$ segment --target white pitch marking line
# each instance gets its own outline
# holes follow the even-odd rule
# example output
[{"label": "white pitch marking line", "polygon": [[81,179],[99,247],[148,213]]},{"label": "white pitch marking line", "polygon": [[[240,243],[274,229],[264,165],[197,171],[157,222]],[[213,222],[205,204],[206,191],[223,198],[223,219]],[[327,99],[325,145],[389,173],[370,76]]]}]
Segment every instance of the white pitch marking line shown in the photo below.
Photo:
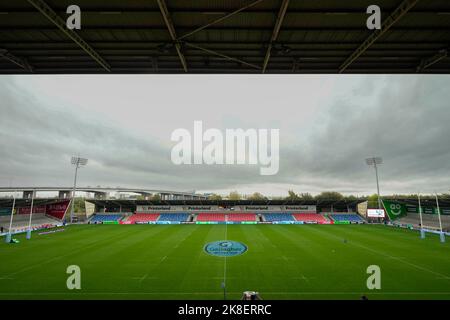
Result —
[{"label": "white pitch marking line", "polygon": [[133,277],[130,279],[139,280],[139,283],[143,283],[141,282],[147,279],[158,279],[155,277],[148,277],[148,273],[147,273],[141,277]]},{"label": "white pitch marking line", "polygon": [[[415,264],[408,261],[391,255],[380,251],[378,251],[364,245],[360,244],[356,242],[352,242],[353,245],[359,247],[377,254],[382,256],[396,260],[397,260],[403,263],[411,266],[417,269],[419,269],[433,274],[444,278],[447,278],[448,276],[421,266]],[[340,237],[334,235],[329,233],[326,234],[331,237],[340,239]]]},{"label": "white pitch marking line", "polygon": [[302,273],[300,277],[294,277],[293,279],[299,280],[303,280],[309,283],[310,278],[311,279],[313,279],[316,277],[307,277],[304,275]]},{"label": "white pitch marking line", "polygon": [[[224,293],[218,292],[84,292],[80,293],[68,292],[47,292],[49,293],[41,292],[23,292],[13,293],[10,292],[6,293],[0,293],[0,296],[28,295],[97,295],[221,295]],[[363,294],[360,292],[263,292],[266,294],[277,295],[279,294],[284,295],[288,294],[299,295],[342,295]],[[371,292],[370,295],[450,295],[450,292]],[[229,292],[229,294],[242,294],[242,292]]]}]

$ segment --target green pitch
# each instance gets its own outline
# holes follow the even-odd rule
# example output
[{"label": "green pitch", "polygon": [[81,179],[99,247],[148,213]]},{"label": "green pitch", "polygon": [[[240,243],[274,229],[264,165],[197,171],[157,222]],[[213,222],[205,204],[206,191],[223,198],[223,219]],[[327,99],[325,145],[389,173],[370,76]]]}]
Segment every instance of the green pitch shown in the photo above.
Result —
[{"label": "green pitch", "polygon": [[[243,291],[250,290],[258,291],[263,299],[358,299],[364,294],[371,299],[450,299],[450,243],[440,243],[436,235],[427,235],[427,239],[421,240],[417,232],[384,226],[355,225],[147,225],[85,225],[68,227],[65,231],[46,235],[33,234],[32,240],[25,240],[24,236],[18,236],[20,244],[0,243],[0,299],[223,299],[221,284],[226,276],[227,299],[239,299]],[[205,243],[226,239],[238,241],[248,246],[247,252],[238,256],[225,258],[208,255],[204,250]],[[378,265],[381,269],[381,290],[368,290],[366,286],[367,275],[366,270],[369,265]],[[66,285],[68,265],[78,265],[81,269],[81,290],[68,290]]]}]

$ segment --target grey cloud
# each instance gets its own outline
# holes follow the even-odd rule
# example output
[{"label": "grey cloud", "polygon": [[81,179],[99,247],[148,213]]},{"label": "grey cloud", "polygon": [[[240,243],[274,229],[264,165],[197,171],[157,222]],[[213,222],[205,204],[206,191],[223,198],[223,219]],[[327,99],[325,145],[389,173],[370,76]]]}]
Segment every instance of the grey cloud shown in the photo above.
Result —
[{"label": "grey cloud", "polygon": [[[386,192],[416,192],[420,187],[445,191],[449,189],[450,163],[450,113],[448,103],[450,99],[448,76],[368,77],[361,76],[357,85],[352,85],[347,78],[342,78],[335,92],[323,92],[328,95],[314,117],[308,120],[298,119],[298,125],[281,129],[280,172],[274,176],[259,176],[259,166],[174,166],[170,160],[170,144],[161,142],[156,138],[134,134],[128,129],[107,121],[96,115],[67,106],[47,105],[39,96],[39,92],[21,86],[11,77],[0,77],[0,173],[1,185],[6,185],[8,177],[14,177],[14,184],[43,185],[47,184],[70,185],[72,176],[69,160],[72,155],[77,153],[90,159],[90,164],[80,172],[80,183],[87,185],[133,186],[180,190],[228,190],[248,187],[271,186],[274,193],[290,188],[304,192],[319,192],[323,190],[335,190],[347,193],[370,193],[374,191],[373,171],[365,165],[364,158],[373,155],[383,156],[385,163],[380,171],[382,186]],[[261,123],[279,126],[292,121],[291,115],[301,104],[302,96],[287,96],[285,91],[280,97],[291,110],[284,108],[277,114],[272,111],[268,117],[262,109],[254,108],[253,117]],[[227,127],[241,127],[247,120],[239,118],[239,113],[224,113],[222,120]],[[254,96],[257,103],[265,103]],[[291,82],[299,78],[292,77]]]}]

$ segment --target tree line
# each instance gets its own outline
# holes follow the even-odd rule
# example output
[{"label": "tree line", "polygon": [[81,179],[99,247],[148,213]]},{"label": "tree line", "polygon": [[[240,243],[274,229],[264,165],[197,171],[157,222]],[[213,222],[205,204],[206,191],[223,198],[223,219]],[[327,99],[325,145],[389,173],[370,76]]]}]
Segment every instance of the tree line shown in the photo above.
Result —
[{"label": "tree line", "polygon": [[[342,193],[334,191],[325,191],[320,193],[315,196],[309,193],[296,193],[292,190],[289,190],[287,196],[273,197],[268,197],[258,192],[248,195],[241,194],[236,191],[232,191],[227,195],[223,196],[218,194],[212,194],[207,198],[210,200],[214,200],[218,201],[223,200],[255,200],[253,201],[262,200],[260,201],[269,200],[305,201],[317,201],[324,200],[338,201],[343,200],[347,201],[368,200],[368,207],[376,207],[378,200],[378,195],[374,194],[367,196],[343,195]],[[416,194],[393,194],[391,195],[385,195],[381,198],[408,199],[415,199],[419,196]],[[434,199],[434,195],[421,195],[421,199]],[[439,197],[443,197],[450,200],[450,194],[440,194]]]}]

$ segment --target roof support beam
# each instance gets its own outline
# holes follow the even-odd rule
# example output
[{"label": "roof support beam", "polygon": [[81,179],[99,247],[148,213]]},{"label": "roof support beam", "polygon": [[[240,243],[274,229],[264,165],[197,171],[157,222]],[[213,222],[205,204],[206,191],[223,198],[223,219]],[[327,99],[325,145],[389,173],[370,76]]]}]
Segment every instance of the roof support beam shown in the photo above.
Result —
[{"label": "roof support beam", "polygon": [[226,55],[213,50],[207,49],[197,45],[191,43],[185,42],[186,46],[200,50],[210,54],[218,56],[228,60],[236,62],[256,69],[261,69],[261,67],[257,65],[243,61],[243,60]]},{"label": "roof support beam", "polygon": [[[358,8],[325,9],[309,8],[291,8],[288,14],[309,14],[332,15],[347,15],[352,14],[363,15],[364,13]],[[83,10],[83,15],[91,15],[95,14],[100,15],[108,15],[137,14],[149,14],[160,13],[160,10],[151,8],[142,10],[134,9],[121,8],[117,10],[111,9],[106,11],[104,7],[91,7],[91,8]],[[223,15],[228,14],[226,11],[208,8],[191,8],[187,9],[181,8],[175,8],[171,10],[171,13],[193,14],[210,15]],[[421,8],[423,9],[410,10],[411,13],[420,14],[427,14],[450,15],[450,9],[442,7],[438,7],[435,9],[429,9]],[[25,8],[13,8],[0,11],[0,14],[34,14],[35,12]],[[269,7],[263,8],[254,8],[247,11],[252,14],[270,14],[274,11]],[[58,11],[57,14],[66,14],[66,11]]]},{"label": "roof support beam", "polygon": [[448,54],[448,50],[447,49],[443,49],[438,52],[438,53],[431,57],[423,59],[422,60],[416,71],[418,72],[422,72],[425,69],[438,62],[443,59],[447,58]]},{"label": "roof support beam", "polygon": [[107,71],[110,72],[111,68],[109,64],[86,42],[74,31],[67,28],[65,21],[50,7],[42,0],[27,0],[32,5],[38,10],[48,19],[54,24],[67,36],[71,39],[82,49]]},{"label": "roof support beam", "polygon": [[26,70],[26,71],[33,72],[33,68],[30,65],[26,59],[17,57],[9,52],[8,50],[4,49],[0,49],[0,56],[9,61]]},{"label": "roof support beam", "polygon": [[277,40],[280,29],[286,13],[289,2],[289,0],[283,0],[277,18],[268,47],[266,51],[265,57],[262,69],[262,73],[265,73],[270,57],[273,42]]},{"label": "roof support beam", "polygon": [[228,18],[229,18],[238,13],[252,7],[265,0],[257,0],[247,5],[227,14],[205,25],[195,29],[192,31],[185,34],[178,38],[178,40],[180,40],[192,35],[198,32],[215,24],[219,23]]},{"label": "roof support beam", "polygon": [[186,60],[183,53],[182,52],[180,43],[177,41],[177,37],[176,32],[171,19],[170,16],[167,6],[164,0],[157,0],[160,10],[167,28],[169,32],[171,38],[175,43],[175,47],[183,68],[185,72],[188,72]]},{"label": "roof support beam", "polygon": [[[159,32],[168,31],[164,25],[152,27],[139,25],[138,26],[128,25],[122,25],[116,24],[111,26],[104,25],[100,25],[85,27],[84,30],[92,32],[99,32],[107,30],[113,32],[119,32],[152,31]],[[356,33],[359,35],[362,31],[361,27],[332,27],[328,26],[308,27],[300,27],[284,26],[282,31],[285,32],[329,32],[327,31],[336,32]],[[217,32],[236,32],[240,31],[253,32],[272,32],[273,28],[264,26],[228,26],[217,25],[208,29]],[[412,33],[423,32],[450,32],[450,27],[446,26],[428,26],[424,27],[404,26],[392,28],[392,32],[408,32]],[[38,29],[34,26],[4,26],[0,25],[0,32],[6,33],[8,32],[27,31],[31,33],[48,32],[54,31],[54,28],[44,27],[39,27]],[[179,27],[178,30],[185,30],[189,32],[193,29],[189,27]],[[395,43],[402,43],[401,39]],[[439,42],[439,40],[431,41],[431,42]],[[430,41],[426,41],[423,43],[429,43]],[[163,40],[158,43],[164,42]]]},{"label": "roof support beam", "polygon": [[373,33],[352,53],[344,62],[339,68],[339,73],[343,73],[355,60],[359,57],[377,40],[383,35],[415,5],[419,0],[403,0],[390,16],[385,19],[381,25],[381,29],[373,31]]}]

